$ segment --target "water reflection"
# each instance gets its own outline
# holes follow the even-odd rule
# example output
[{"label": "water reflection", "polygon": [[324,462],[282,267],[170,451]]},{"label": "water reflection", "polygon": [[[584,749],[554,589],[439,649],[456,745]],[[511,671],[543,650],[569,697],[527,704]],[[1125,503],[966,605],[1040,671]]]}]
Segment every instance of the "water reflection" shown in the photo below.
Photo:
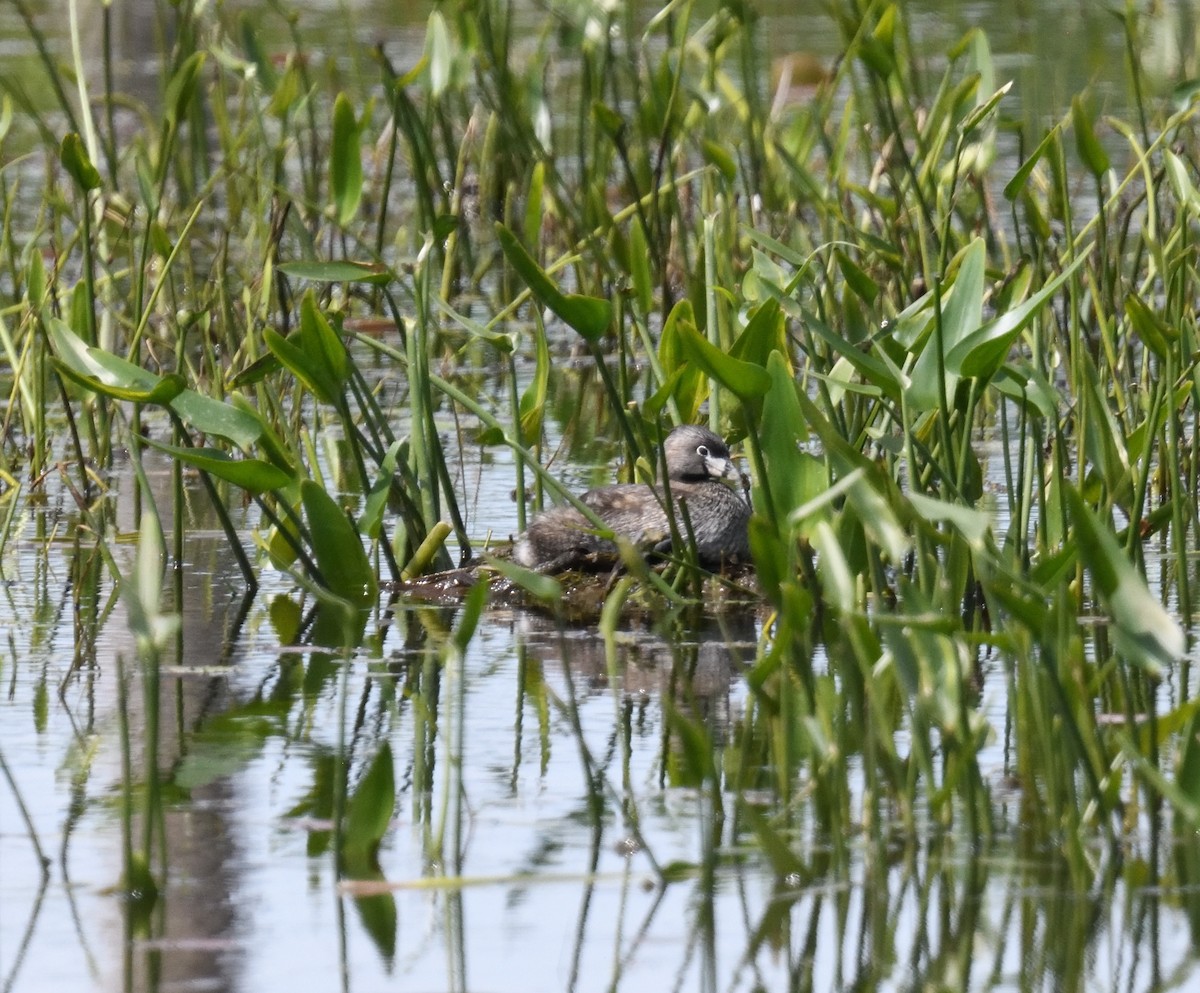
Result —
[{"label": "water reflection", "polygon": [[[197,538],[189,546],[181,657],[168,659],[157,704],[162,715],[157,764],[165,789],[154,866],[162,893],[145,914],[112,890],[121,876],[121,754],[116,657],[136,658],[126,627],[86,537],[21,552],[23,584],[5,587],[18,651],[7,661],[0,744],[53,866],[45,887],[24,832],[6,804],[0,836],[0,977],[6,990],[342,988],[365,991],[392,985],[426,989],[908,989],[1072,990],[1152,987],[1169,976],[1181,987],[1200,976],[1192,953],[1198,910],[1194,846],[1095,851],[1094,872],[1081,880],[1056,852],[1029,851],[1001,812],[1002,833],[980,849],[931,825],[876,848],[866,834],[832,843],[803,804],[782,813],[726,788],[741,761],[749,702],[746,675],[763,622],[750,610],[688,624],[629,622],[610,635],[494,605],[459,659],[451,651],[459,610],[398,604],[368,629],[368,648],[349,664],[298,642],[304,610],[284,582],[266,589],[242,615],[236,566],[218,542],[205,538],[204,496],[189,495]],[[396,813],[367,884],[339,875],[328,830],[339,755],[345,755],[351,793],[386,740],[395,758]],[[139,779],[147,709],[137,677],[126,701],[134,776]],[[717,769],[698,769],[689,742],[710,735]],[[71,516],[67,503],[44,509],[47,531]],[[146,824],[139,814],[131,825],[136,846]],[[1166,824],[1148,838],[1169,838]]]},{"label": "water reflection", "polygon": [[759,634],[755,608],[743,607],[717,617],[703,617],[686,626],[680,624],[648,623],[624,625],[607,640],[593,627],[566,630],[552,618],[538,614],[520,613],[515,624],[518,648],[524,658],[553,671],[564,665],[563,675],[573,678],[575,692],[591,695],[614,691],[634,712],[633,719],[644,729],[648,723],[647,708],[656,710],[664,697],[683,707],[683,713],[704,723],[719,743],[727,740],[732,714],[732,698],[736,682],[754,656]]},{"label": "water reflection", "polygon": [[[10,701],[31,692],[36,705],[32,733],[18,712],[5,717],[0,745],[17,767],[17,786],[33,811],[35,835],[46,841],[52,863],[47,885],[36,890],[22,835],[14,834],[1,862],[23,868],[3,875],[16,888],[0,902],[13,909],[29,902],[29,921],[19,945],[6,923],[3,950],[16,951],[4,989],[43,988],[47,975],[66,975],[74,988],[86,976],[96,988],[153,989],[201,981],[212,988],[235,987],[237,915],[233,898],[240,845],[227,817],[237,807],[235,782],[218,779],[184,795],[167,792],[160,809],[147,819],[145,790],[137,790],[129,826],[133,847],[154,836],[152,872],[165,884],[159,901],[142,905],[113,896],[124,874],[121,785],[125,765],[139,782],[151,754],[163,781],[186,756],[192,735],[230,707],[231,697],[224,674],[242,635],[245,604],[239,592],[236,568],[219,542],[204,538],[207,514],[192,517],[200,538],[191,542],[178,658],[166,659],[156,703],[159,720],[156,746],[146,745],[151,707],[138,672],[137,651],[120,602],[114,599],[97,543],[78,522],[66,491],[58,491],[35,517],[34,534],[21,545],[23,584],[6,587],[12,636],[24,644],[12,661]],[[113,535],[132,531],[131,501],[125,501],[112,519]],[[169,507],[169,474],[150,473],[158,505]],[[128,565],[133,546],[117,542],[113,552]],[[96,506],[104,514],[119,505],[110,501]]]},{"label": "water reflection", "polygon": [[[1131,117],[1123,20],[1105,4],[996,2],[989,0],[967,4],[937,0],[907,0],[902,5],[918,57],[932,58],[976,27],[986,31],[995,63],[997,84],[1014,80],[1009,114],[1028,128],[1027,140],[1051,125],[1072,96],[1090,86],[1098,92],[1103,112]],[[125,0],[112,5],[80,4],[85,62],[95,67],[94,92],[102,92],[103,10],[110,10],[116,86],[153,106],[158,98],[155,65],[175,29],[176,12],[155,0]],[[333,58],[352,58],[382,40],[399,64],[410,64],[422,50],[425,21],[433,4],[390,4],[372,0],[357,0],[350,4],[309,0],[298,25],[303,37]],[[1196,3],[1184,2],[1139,5],[1136,29],[1147,97],[1158,100],[1196,73]],[[765,0],[760,5],[764,60],[832,61],[845,46],[833,18],[822,8]],[[6,72],[18,76],[45,111],[53,101],[27,39],[28,34],[13,5],[0,5],[0,44],[10,57]],[[279,54],[292,48],[285,17],[244,2],[239,4],[268,52]],[[54,4],[34,0],[29,5],[54,51],[68,53],[67,22]],[[542,29],[542,6],[520,3],[514,9],[516,32],[534,35]]]}]

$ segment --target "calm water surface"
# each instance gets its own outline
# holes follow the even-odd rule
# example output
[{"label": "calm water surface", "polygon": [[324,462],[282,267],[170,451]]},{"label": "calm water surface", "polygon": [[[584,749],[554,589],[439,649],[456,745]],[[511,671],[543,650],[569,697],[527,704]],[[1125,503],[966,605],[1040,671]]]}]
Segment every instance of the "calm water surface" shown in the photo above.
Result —
[{"label": "calm water surface", "polygon": [[[164,730],[159,765],[169,790],[165,826],[170,868],[165,892],[141,929],[131,934],[124,901],[112,891],[121,874],[119,721],[113,678],[119,655],[132,665],[133,647],[119,608],[102,627],[82,670],[72,672],[70,545],[38,550],[36,517],[10,557],[4,594],[14,650],[1,667],[0,746],[51,863],[45,883],[9,791],[0,810],[0,976],[10,990],[458,989],[491,991],[645,989],[912,989],[923,975],[954,989],[1186,989],[1199,978],[1190,930],[1197,896],[1128,885],[1126,872],[1097,849],[1095,879],[1082,890],[1071,885],[1053,852],[1024,850],[1018,837],[999,841],[983,861],[969,858],[969,847],[932,830],[880,854],[852,844],[841,860],[813,824],[795,840],[803,871],[781,879],[758,850],[739,846],[707,795],[670,782],[679,747],[665,731],[664,700],[688,706],[721,741],[746,704],[742,668],[753,656],[760,621],[752,610],[667,638],[635,625],[618,641],[615,681],[595,630],[559,627],[538,615],[493,608],[458,667],[438,651],[455,611],[399,605],[381,637],[343,668],[312,649],[281,645],[270,608],[291,584],[271,577],[243,618],[236,570],[214,538],[191,539],[183,665],[168,660],[161,697]],[[396,887],[363,907],[338,883],[330,854],[312,852],[325,822],[301,808],[338,746],[340,727],[353,764],[388,739],[394,751],[399,806],[380,855],[381,876]],[[1003,780],[1002,710],[986,711],[999,735],[980,763],[1002,813],[1009,803]],[[425,753],[405,687],[439,699],[439,735]],[[464,821],[438,853],[432,843],[456,774],[461,774]],[[608,809],[596,830],[581,773],[581,740],[602,778]],[[130,716],[136,769],[145,709],[134,679]],[[723,839],[710,884],[701,869],[707,831]],[[47,529],[71,516],[62,497],[39,513]],[[1003,673],[988,667],[983,694],[1003,703]],[[675,882],[660,888],[652,864],[684,866]],[[428,791],[419,788],[422,761],[435,764]],[[563,704],[577,699],[581,738]],[[443,881],[457,858],[462,886]],[[151,476],[166,491],[164,466]]]},{"label": "calm water surface", "polygon": [[[107,610],[110,586],[89,597],[79,576],[91,545],[70,543],[75,511],[67,494],[52,484],[47,504],[22,508],[18,535],[4,550],[0,626],[9,633],[0,662],[0,750],[13,782],[0,782],[0,991],[87,990],[626,990],[1193,989],[1200,979],[1194,953],[1200,898],[1153,887],[1154,848],[1130,852],[1122,865],[1097,850],[1092,880],[1072,886],[1054,852],[1026,850],[1018,836],[1000,839],[984,860],[932,829],[881,854],[850,843],[847,859],[813,825],[794,840],[804,871],[781,879],[757,848],[743,846],[710,797],[678,783],[679,745],[666,730],[666,707],[689,707],[720,742],[741,714],[747,697],[741,676],[762,628],[755,610],[687,630],[631,626],[615,643],[612,667],[595,628],[559,629],[538,615],[492,608],[460,663],[443,652],[455,610],[400,603],[371,623],[374,640],[346,665],[289,642],[287,577],[270,574],[249,606],[199,491],[192,494],[182,656],[165,660],[159,768],[169,786],[164,824],[170,870],[163,898],[136,928],[121,896],[121,728],[115,676],[119,658],[135,666],[134,646],[119,604],[101,618],[93,644],[74,644],[76,608]],[[1037,120],[1091,81],[1108,108],[1124,112],[1126,96],[1120,26],[1101,4],[911,4],[915,42],[934,54],[972,25],[989,29],[1000,81],[1015,78],[1016,114]],[[383,740],[393,747],[399,803],[378,860],[387,888],[361,901],[338,885],[332,857],[321,845],[326,821],[308,800],[340,747],[358,775]],[[303,24],[333,48],[383,35],[397,48],[419,45],[427,7],[415,5],[404,19],[390,3],[304,4]],[[471,530],[505,536],[516,528],[509,466],[500,459],[464,465]],[[772,3],[764,36],[772,58],[800,49],[831,57],[839,44],[826,19]],[[981,763],[1007,824],[1018,799],[1004,795],[1004,677],[998,666],[984,668],[984,710],[997,732]],[[1187,64],[1191,10],[1170,4],[1153,44],[1165,87]],[[130,79],[153,38],[143,9],[116,4]],[[12,7],[0,4],[0,39],[9,73],[33,63]],[[128,705],[134,769],[140,768],[146,704],[136,679]],[[607,810],[597,828],[581,772],[585,752],[603,784]],[[19,794],[50,864],[44,879],[16,800]],[[675,864],[675,882],[660,888],[653,867]],[[563,475],[583,485],[590,467],[562,465]],[[414,705],[417,691],[440,702],[435,716]],[[571,698],[578,700],[579,729],[568,718]],[[165,494],[165,469],[152,476]]]}]

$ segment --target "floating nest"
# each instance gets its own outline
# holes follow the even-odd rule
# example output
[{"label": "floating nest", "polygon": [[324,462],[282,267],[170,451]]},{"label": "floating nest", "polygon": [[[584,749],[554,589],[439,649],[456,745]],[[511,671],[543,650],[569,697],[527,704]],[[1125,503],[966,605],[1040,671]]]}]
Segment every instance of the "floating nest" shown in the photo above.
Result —
[{"label": "floating nest", "polygon": [[642,563],[631,572],[614,556],[593,556],[573,569],[553,575],[559,590],[557,598],[535,595],[503,566],[510,559],[507,549],[485,559],[477,559],[461,567],[427,574],[384,586],[404,600],[440,606],[456,606],[481,579],[487,576],[492,604],[546,613],[577,624],[597,620],[622,576],[636,577],[622,606],[622,617],[658,617],[674,608],[689,605],[701,608],[705,614],[715,615],[734,610],[757,610],[763,603],[753,566],[747,563],[727,566],[716,572],[679,566],[670,562]]}]

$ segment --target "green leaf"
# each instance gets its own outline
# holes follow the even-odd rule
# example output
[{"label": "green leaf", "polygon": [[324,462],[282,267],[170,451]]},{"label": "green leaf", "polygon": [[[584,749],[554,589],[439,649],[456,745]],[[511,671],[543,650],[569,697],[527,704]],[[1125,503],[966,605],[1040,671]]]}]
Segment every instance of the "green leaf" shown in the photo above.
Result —
[{"label": "green leaf", "polygon": [[[355,891],[354,884],[350,884],[349,893],[353,900],[353,905],[363,926],[382,958],[389,973],[394,959],[398,926],[398,914],[395,897],[390,891],[370,892],[360,895]],[[383,873],[368,862],[356,857],[348,857],[345,868],[347,876],[352,879],[364,880],[368,889],[372,885],[386,882]]]},{"label": "green leaf", "polygon": [[256,418],[230,404],[189,389],[179,394],[169,405],[192,428],[206,435],[215,435],[226,439],[244,450],[249,450],[262,436],[262,426]]},{"label": "green leaf", "polygon": [[835,250],[835,259],[849,288],[866,304],[872,305],[878,295],[879,289],[875,282],[860,268],[840,248]]},{"label": "green leaf", "polygon": [[1153,678],[1161,678],[1164,668],[1180,660],[1186,647],[1186,640],[1181,627],[1150,592],[1142,576],[1128,559],[1112,532],[1087,505],[1076,488],[1064,483],[1063,488],[1075,528],[1075,539],[1079,555],[1092,577],[1095,588],[1112,618],[1117,647],[1131,663],[1141,666]]},{"label": "green leaf", "polygon": [[460,654],[465,653],[477,629],[479,620],[488,601],[489,587],[488,579],[485,572],[473,585],[468,593],[457,624],[454,630],[451,643]]},{"label": "green leaf", "polygon": [[818,435],[825,447],[827,457],[833,464],[836,478],[847,479],[857,468],[863,471],[847,488],[847,500],[867,533],[894,563],[901,562],[909,548],[909,538],[897,515],[896,508],[903,505],[903,499],[894,489],[878,465],[848,443],[814,403],[801,391],[797,391],[796,398],[808,427]]},{"label": "green leaf", "polygon": [[279,371],[283,367],[281,362],[269,351],[265,355],[261,355],[229,380],[229,386],[236,390],[241,390],[248,386],[260,383],[270,375]]},{"label": "green leaf", "polygon": [[228,453],[218,449],[174,446],[144,438],[145,443],[171,456],[179,461],[233,484],[252,493],[262,493],[286,487],[293,480],[290,475],[269,462],[256,459],[232,459]]},{"label": "green leaf", "polygon": [[388,449],[379,467],[379,474],[366,499],[358,524],[360,531],[373,539],[379,536],[383,515],[387,507],[387,501],[393,485],[399,457],[406,444],[404,441],[395,441]]},{"label": "green leaf", "polygon": [[395,92],[400,92],[414,84],[428,69],[429,57],[423,52],[419,59],[404,73],[398,76],[390,77],[390,85]]},{"label": "green leaf", "polygon": [[434,303],[468,333],[481,339],[505,354],[511,354],[515,348],[514,335],[495,331],[481,322],[463,315],[439,297],[435,297]]},{"label": "green leaf", "polygon": [[256,79],[266,93],[270,94],[274,92],[277,82],[277,75],[271,62],[259,42],[259,29],[247,13],[243,12],[238,19],[239,38],[245,59],[254,65]]},{"label": "green leaf", "polygon": [[863,350],[843,336],[839,335],[813,314],[806,311],[804,315],[805,324],[810,332],[820,338],[840,355],[860,376],[895,400],[899,400],[902,388],[901,382],[892,365],[883,361],[877,356]]},{"label": "green leaf", "polygon": [[286,121],[291,113],[304,104],[304,88],[300,68],[296,62],[291,62],[272,91],[272,98],[267,107],[267,113],[280,121]]},{"label": "green leaf", "polygon": [[436,100],[441,97],[448,87],[452,76],[452,50],[446,22],[440,11],[434,10],[428,17],[425,44],[425,56],[428,62],[431,96]]},{"label": "green leaf", "polygon": [[869,68],[882,79],[886,79],[896,69],[895,49],[896,9],[894,4],[885,7],[872,33],[860,35],[858,54]]},{"label": "green leaf", "polygon": [[662,703],[668,728],[672,736],[673,743],[668,760],[668,771],[670,786],[698,787],[715,781],[716,773],[714,756],[716,749],[706,726],[671,702],[669,697],[663,696]]},{"label": "green leaf", "polygon": [[817,566],[822,599],[840,612],[849,613],[856,609],[858,595],[856,577],[836,532],[828,520],[818,519],[811,522],[808,538],[817,555]]},{"label": "green leaf", "polygon": [[372,285],[386,285],[395,279],[395,273],[383,263],[346,260],[333,260],[329,261],[300,261],[285,263],[278,266],[278,270],[291,277],[325,283],[364,283]]},{"label": "green leaf", "polygon": [[1131,291],[1125,298],[1124,309],[1131,324],[1145,344],[1160,359],[1166,359],[1171,344],[1179,339],[1179,331],[1162,320],[1136,293]]},{"label": "green leaf", "polygon": [[1182,796],[1187,798],[1186,803],[1188,814],[1194,829],[1200,829],[1200,711],[1196,711],[1192,716],[1181,743],[1176,778],[1176,784]]},{"label": "green leaf", "polygon": [[[231,393],[230,399],[235,408],[256,424],[259,431],[258,444],[271,463],[294,479],[297,477],[297,466],[292,452],[290,452],[273,428],[256,408],[252,406],[246,398],[237,393]],[[293,500],[298,499],[298,490]]]},{"label": "green leaf", "polygon": [[79,135],[70,131],[62,140],[60,148],[60,158],[64,168],[83,192],[89,192],[100,187],[101,179],[99,172],[93,164]]},{"label": "green leaf", "polygon": [[48,335],[55,354],[57,368],[74,381],[92,391],[118,400],[151,403],[167,403],[184,389],[185,384],[180,376],[161,377],[104,350],[88,345],[61,319],[53,316],[48,323]]},{"label": "green leaf", "polygon": [[601,101],[592,101],[592,113],[598,126],[609,139],[615,142],[619,140],[625,127],[625,121],[619,114]]},{"label": "green leaf", "polygon": [[296,345],[297,335],[293,334],[286,339],[271,328],[266,328],[263,333],[264,342],[273,356],[311,392],[325,403],[335,403],[337,395],[337,389],[320,365],[309,360],[304,350]]},{"label": "green leaf", "polygon": [[782,605],[782,586],[791,581],[792,569],[789,559],[789,548],[794,542],[781,538],[779,524],[776,520],[769,520],[756,512],[751,517],[748,527],[750,548],[758,579],[759,587],[767,598],[778,608]]},{"label": "green leaf", "polygon": [[892,52],[886,46],[869,36],[860,38],[858,53],[864,64],[878,77],[882,80],[887,79],[895,69],[895,63]]},{"label": "green leaf", "polygon": [[789,533],[782,525],[789,519],[793,511],[816,497],[825,487],[827,477],[823,466],[806,453],[801,452],[799,446],[808,436],[805,419],[797,397],[797,386],[785,359],[779,354],[773,354],[768,361],[767,368],[771,383],[765,399],[759,433],[760,446],[765,463],[764,473],[770,482],[771,507],[760,506],[766,495],[765,488],[755,487],[754,494],[756,508],[765,520],[777,522],[782,537]]},{"label": "green leaf", "polygon": [[640,217],[636,216],[631,220],[630,237],[630,274],[636,300],[643,314],[649,314],[653,306],[653,279],[650,266],[650,256],[644,228]]},{"label": "green leaf", "polygon": [[14,116],[13,100],[9,93],[5,93],[0,101],[0,144],[2,144],[10,131]]},{"label": "green leaf", "polygon": [[[981,323],[985,280],[986,247],[982,238],[975,238],[963,252],[957,275],[942,301],[941,330],[941,346],[944,350],[939,360],[939,341],[936,327],[924,340],[924,346],[910,372],[911,383],[908,393],[908,401],[914,411],[938,409],[943,395],[952,400],[959,377],[957,366],[948,360],[954,348],[979,329]],[[944,371],[945,383],[939,383],[939,375]]]},{"label": "green leaf", "polygon": [[301,485],[301,497],[309,527],[314,555],[326,588],[355,606],[366,607],[374,603],[378,594],[377,579],[366,554],[360,536],[341,507],[314,480],[305,480]]},{"label": "green leaf", "polygon": [[166,405],[184,390],[185,382],[181,376],[174,374],[156,378],[156,382],[146,388],[128,387],[107,384],[100,380],[83,375],[70,365],[55,357],[54,362],[56,369],[63,375],[83,388],[95,393],[119,401]]},{"label": "green leaf", "polygon": [[541,435],[548,392],[549,376],[551,361],[545,329],[541,322],[537,322],[533,332],[535,337],[536,362],[534,375],[520,398],[519,408],[520,416],[520,434],[521,444],[527,447],[534,446]]},{"label": "green leaf", "polygon": [[350,373],[350,359],[345,344],[318,306],[315,295],[310,290],[301,301],[299,340],[307,355],[318,363],[328,373],[339,394]]},{"label": "green leaf", "polygon": [[335,98],[330,156],[330,179],[338,224],[344,227],[355,217],[361,200],[363,181],[361,154],[360,128],[352,106],[343,92]]},{"label": "green leaf", "polygon": [[167,612],[162,609],[163,582],[166,565],[166,558],[160,521],[151,507],[142,516],[133,568],[127,576],[123,576],[118,588],[127,611],[130,631],[134,634],[140,656],[145,659],[153,659],[167,646],[178,631],[181,620],[179,613]]},{"label": "green leaf", "polygon": [[271,627],[280,645],[293,645],[302,633],[304,613],[299,603],[291,597],[280,594],[271,599],[268,610]]},{"label": "green leaf", "polygon": [[744,402],[760,397],[770,388],[770,378],[766,370],[760,365],[742,361],[726,354],[713,345],[692,326],[680,324],[678,329],[681,345],[691,360],[711,377]]},{"label": "green leaf", "polygon": [[1037,164],[1058,136],[1059,126],[1057,125],[1046,134],[1033,152],[1022,164],[1009,182],[1004,187],[1003,194],[1010,202],[1014,202],[1019,195],[1024,191],[1029,178]]},{"label": "green leaf", "polygon": [[1116,416],[1110,407],[1106,388],[1090,354],[1083,352],[1078,361],[1080,384],[1075,413],[1087,458],[1105,484],[1108,501],[1127,508],[1132,495],[1132,477],[1127,435],[1123,424]]},{"label": "green leaf", "polygon": [[184,388],[184,380],[176,374],[158,376],[106,351],[86,344],[60,319],[52,318],[48,324],[48,334],[56,356],[56,366],[71,379],[88,389],[114,399],[168,405],[190,426],[203,433],[223,437],[244,449],[250,448],[261,435],[261,426],[254,417],[218,400]]},{"label": "green leaf", "polygon": [[694,312],[690,301],[683,299],[676,303],[668,315],[660,336],[659,347],[659,360],[667,380],[662,389],[669,389],[669,395],[675,399],[681,420],[686,423],[692,423],[696,420],[701,406],[708,393],[709,385],[702,369],[689,361],[682,340],[682,328],[695,328]]},{"label": "green leaf", "polygon": [[1200,100],[1200,80],[1193,77],[1182,81],[1173,88],[1170,95],[1171,102],[1176,112],[1181,112],[1188,109],[1192,104]]},{"label": "green leaf", "polygon": [[1056,418],[1061,398],[1058,392],[1042,373],[1026,362],[1016,362],[1003,366],[992,379],[992,384],[997,391],[1048,420]]},{"label": "green leaf", "polygon": [[1176,197],[1181,204],[1189,208],[1194,214],[1200,207],[1200,195],[1190,177],[1189,166],[1170,150],[1163,148],[1163,161]]},{"label": "green leaf", "polygon": [[704,139],[701,143],[701,150],[706,162],[716,167],[726,181],[731,183],[736,179],[737,171],[736,161],[723,146],[709,139]]},{"label": "green leaf", "polygon": [[763,367],[767,365],[769,357],[774,353],[787,354],[786,324],[778,299],[769,299],[753,308],[745,326],[729,349],[729,357]]},{"label": "green leaf", "polygon": [[534,244],[540,236],[547,208],[544,191],[545,187],[545,163],[540,159],[531,170],[523,220],[523,232],[527,243]]},{"label": "green leaf", "polygon": [[395,808],[395,787],[393,758],[390,745],[386,738],[352,795],[348,805],[342,846],[349,857],[352,853],[372,858],[388,828]]},{"label": "green leaf", "polygon": [[960,739],[970,734],[970,712],[966,712],[967,726],[962,723],[963,713],[959,703],[963,694],[963,649],[959,641],[944,632],[907,624],[888,624],[883,629],[884,642],[890,651],[899,681],[909,697],[909,706],[919,710],[926,720],[932,720],[944,736]]},{"label": "green leaf", "polygon": [[975,108],[961,126],[961,132],[963,136],[967,136],[981,124],[995,109],[1001,100],[1013,86],[1013,82],[1011,81],[1002,86],[985,101]]},{"label": "green leaf", "polygon": [[1097,178],[1102,176],[1111,168],[1108,156],[1095,133],[1092,116],[1085,105],[1082,96],[1077,94],[1072,100],[1071,112],[1078,153],[1085,167]]},{"label": "green leaf", "polygon": [[943,521],[952,525],[972,547],[982,551],[984,544],[984,540],[991,527],[991,514],[960,504],[955,504],[915,492],[908,495],[909,502],[920,516],[927,521]]},{"label": "green leaf", "polygon": [[1081,252],[1075,261],[1042,287],[1040,291],[1018,307],[998,317],[961,340],[947,356],[947,367],[957,370],[966,376],[990,379],[1005,361],[1016,338],[1032,321],[1062,284],[1071,277],[1087,258],[1087,252]]},{"label": "green leaf", "polygon": [[38,680],[35,689],[33,705],[34,721],[35,730],[40,734],[45,732],[48,723],[49,697],[47,682],[44,673]]},{"label": "green leaf", "polygon": [[551,605],[561,604],[563,592],[561,583],[552,576],[532,571],[510,560],[485,555],[485,559],[491,567],[515,585],[523,589],[536,599]]},{"label": "green leaf", "polygon": [[613,309],[609,300],[574,294],[563,294],[525,249],[513,233],[498,222],[495,230],[507,260],[525,281],[535,298],[589,342],[594,343],[612,326]]},{"label": "green leaf", "polygon": [[29,258],[26,273],[26,297],[33,312],[39,312],[44,304],[46,297],[47,284],[43,254],[39,251],[29,252]]},{"label": "green leaf", "polygon": [[176,127],[186,114],[188,105],[195,94],[199,73],[205,61],[206,53],[202,51],[196,51],[186,59],[172,77],[167,87],[164,102],[168,124]]}]

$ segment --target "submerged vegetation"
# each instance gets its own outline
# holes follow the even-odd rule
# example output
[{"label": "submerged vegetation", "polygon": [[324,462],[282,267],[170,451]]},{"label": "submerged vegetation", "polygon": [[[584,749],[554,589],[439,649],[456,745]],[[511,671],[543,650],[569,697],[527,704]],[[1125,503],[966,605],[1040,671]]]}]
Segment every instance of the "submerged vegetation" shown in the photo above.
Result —
[{"label": "submerged vegetation", "polygon": [[[648,864],[660,886],[695,877],[711,902],[714,874],[754,852],[779,888],[747,951],[789,940],[799,971],[804,942],[786,931],[808,883],[929,846],[968,866],[958,914],[974,905],[981,856],[1001,845],[1047,860],[1065,890],[1106,892],[1124,869],[1178,891],[1199,928],[1200,720],[1184,633],[1193,627],[1198,498],[1197,237],[1200,201],[1194,105],[1143,99],[1137,10],[1124,11],[1137,122],[1098,117],[1085,93],[1039,134],[1009,127],[1011,94],[978,30],[941,54],[923,51],[899,3],[830,3],[844,51],[805,91],[770,90],[751,5],[561,3],[535,33],[517,26],[511,6],[489,0],[441,6],[429,16],[423,57],[403,66],[383,47],[333,56],[275,3],[235,15],[219,5],[160,4],[170,38],[154,102],[117,92],[107,51],[99,73],[52,58],[29,0],[19,0],[54,102],[40,102],[29,79],[1,74],[0,328],[9,396],[1,454],[4,569],[48,489],[69,492],[78,669],[90,665],[105,591],[117,588],[138,639],[138,668],[116,678],[145,690],[144,768],[126,754],[126,886],[147,915],[170,868],[160,807],[203,779],[204,728],[184,769],[160,770],[156,751],[161,661],[183,647],[173,610],[186,596],[187,479],[194,473],[251,593],[269,568],[291,572],[296,592],[270,606],[281,641],[324,647],[279,694],[309,697],[367,659],[397,617],[380,599],[422,574],[483,562],[452,625],[422,621],[405,636],[432,646],[386,693],[385,707],[415,700],[406,791],[430,861],[452,878],[462,866],[461,661],[487,611],[489,575],[559,616],[560,584],[507,562],[473,507],[464,463],[473,449],[511,466],[517,530],[531,508],[570,497],[554,461],[600,436],[615,442],[628,479],[656,479],[669,427],[702,421],[743,449],[751,482],[750,540],[763,618],[744,657],[745,706],[720,730],[701,717],[680,664],[664,701],[662,783],[704,796],[703,852],[693,866]],[[396,919],[376,857],[398,803],[392,736],[363,732],[361,721],[315,762],[312,794],[291,813],[322,819],[309,850],[334,852],[342,876],[380,885],[359,899],[363,922],[391,957]],[[606,593],[598,626],[611,647],[625,601],[648,590],[675,636],[699,622],[715,581],[685,556],[656,571],[635,560]],[[638,838],[638,787],[590,753],[579,730],[588,818]],[[128,453],[140,548],[133,568],[115,553],[118,502],[107,483]],[[156,451],[173,460],[173,499],[156,507],[142,465]],[[547,687],[525,671],[523,685],[545,727]],[[570,672],[561,710],[578,729]],[[281,731],[260,698],[257,728]],[[1002,769],[979,758],[1002,741]]]}]

